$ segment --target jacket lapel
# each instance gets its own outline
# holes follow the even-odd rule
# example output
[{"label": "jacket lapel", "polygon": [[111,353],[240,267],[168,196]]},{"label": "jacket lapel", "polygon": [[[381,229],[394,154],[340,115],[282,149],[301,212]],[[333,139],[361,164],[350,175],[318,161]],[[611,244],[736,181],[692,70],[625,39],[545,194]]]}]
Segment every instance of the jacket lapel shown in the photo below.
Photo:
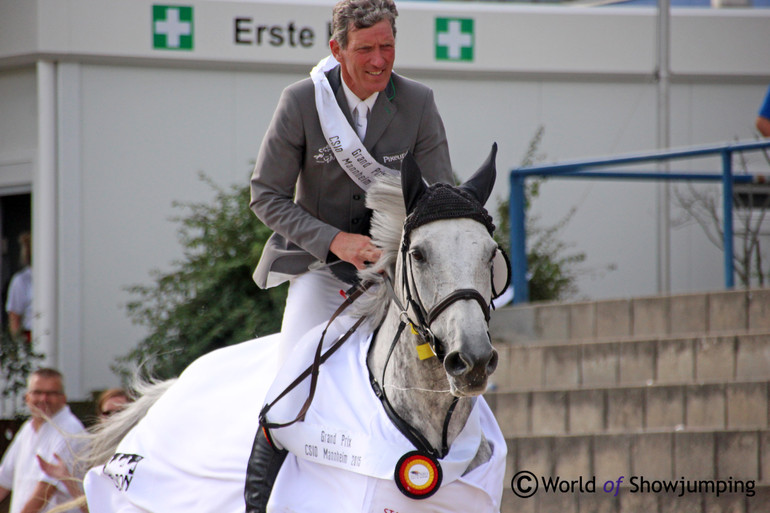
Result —
[{"label": "jacket lapel", "polygon": [[338,104],[345,117],[353,128],[355,129],[350,108],[348,102],[341,84],[341,76],[340,67],[338,65],[327,73],[327,77]]},{"label": "jacket lapel", "polygon": [[367,149],[372,148],[382,135],[398,111],[395,101],[396,93],[392,77],[386,88],[378,95],[371,113],[369,117],[366,134],[364,140],[364,144]]}]

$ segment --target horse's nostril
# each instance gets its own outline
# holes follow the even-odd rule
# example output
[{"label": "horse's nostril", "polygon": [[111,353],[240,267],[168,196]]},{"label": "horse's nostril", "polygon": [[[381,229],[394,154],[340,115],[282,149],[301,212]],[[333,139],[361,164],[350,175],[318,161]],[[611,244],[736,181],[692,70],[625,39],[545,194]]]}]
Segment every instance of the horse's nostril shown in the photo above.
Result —
[{"label": "horse's nostril", "polygon": [[452,376],[457,377],[462,375],[470,371],[472,366],[469,364],[460,352],[454,351],[445,357],[444,366],[447,373]]},{"label": "horse's nostril", "polygon": [[498,356],[498,352],[494,349],[490,358],[487,364],[487,374],[490,375],[496,370],[498,363],[499,358]]}]

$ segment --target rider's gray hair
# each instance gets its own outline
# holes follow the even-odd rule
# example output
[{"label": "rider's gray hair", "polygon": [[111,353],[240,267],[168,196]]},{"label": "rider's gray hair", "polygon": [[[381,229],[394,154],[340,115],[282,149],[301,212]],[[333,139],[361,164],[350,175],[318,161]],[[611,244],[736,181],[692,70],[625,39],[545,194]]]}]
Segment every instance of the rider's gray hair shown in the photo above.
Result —
[{"label": "rider's gray hair", "polygon": [[369,28],[383,20],[390,22],[394,37],[396,33],[395,19],[398,15],[394,0],[342,0],[336,4],[333,10],[333,30],[332,37],[344,50],[347,46],[348,40],[348,33],[351,27],[355,29]]}]

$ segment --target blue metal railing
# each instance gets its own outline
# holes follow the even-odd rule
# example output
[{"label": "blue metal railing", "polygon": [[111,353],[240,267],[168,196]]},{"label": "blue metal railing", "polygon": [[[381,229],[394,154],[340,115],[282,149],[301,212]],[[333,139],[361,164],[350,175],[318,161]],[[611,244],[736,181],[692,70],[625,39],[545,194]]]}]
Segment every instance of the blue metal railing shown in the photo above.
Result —
[{"label": "blue metal railing", "polygon": [[[733,183],[753,183],[763,178],[748,174],[733,175],[732,157],[735,152],[757,151],[770,148],[770,141],[741,142],[664,151],[563,163],[540,165],[513,169],[510,174],[510,189],[509,212],[512,273],[512,283],[515,292],[514,303],[529,302],[529,287],[527,275],[526,237],[525,182],[528,177],[535,176],[555,178],[626,179],[664,181],[721,181],[723,194],[724,271],[726,288],[734,288],[733,249]],[[595,171],[593,169],[655,161],[665,161],[708,156],[721,155],[723,172],[689,173],[614,171]]]}]

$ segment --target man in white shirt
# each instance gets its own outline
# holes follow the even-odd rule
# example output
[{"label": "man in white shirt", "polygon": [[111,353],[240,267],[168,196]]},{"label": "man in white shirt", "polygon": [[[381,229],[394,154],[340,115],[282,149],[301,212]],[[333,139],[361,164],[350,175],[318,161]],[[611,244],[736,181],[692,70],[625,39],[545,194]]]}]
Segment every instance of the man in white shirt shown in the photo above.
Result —
[{"label": "man in white shirt", "polygon": [[56,461],[56,454],[71,469],[78,442],[76,435],[84,431],[83,425],[68,408],[61,372],[50,368],[40,368],[30,375],[25,401],[31,413],[30,419],[24,423],[6,452],[0,464],[0,501],[12,493],[9,513],[42,513],[72,499],[64,483],[47,476],[40,467],[36,457],[49,461]]}]

